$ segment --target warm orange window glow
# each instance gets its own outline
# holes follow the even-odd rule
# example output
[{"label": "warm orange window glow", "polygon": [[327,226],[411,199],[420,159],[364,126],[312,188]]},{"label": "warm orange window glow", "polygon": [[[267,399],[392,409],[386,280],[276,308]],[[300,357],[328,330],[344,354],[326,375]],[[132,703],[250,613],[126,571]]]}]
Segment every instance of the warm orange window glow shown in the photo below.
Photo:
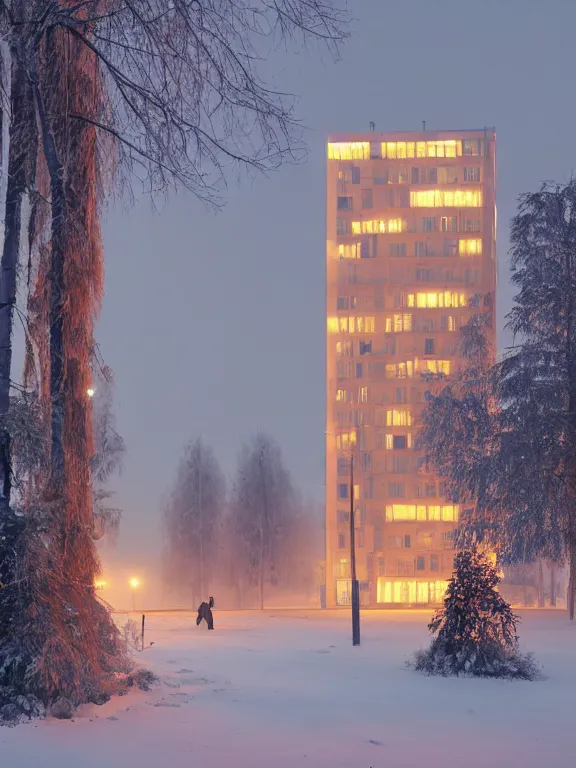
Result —
[{"label": "warm orange window glow", "polygon": [[453,157],[462,156],[462,142],[459,140],[439,140],[435,141],[405,142],[407,141],[390,142],[381,142],[381,155],[383,159],[401,159],[419,157],[419,158],[430,157]]},{"label": "warm orange window glow", "polygon": [[443,374],[447,376],[450,375],[451,362],[447,360],[421,360],[417,362],[417,371],[421,373],[426,373]]},{"label": "warm orange window glow", "polygon": [[402,219],[381,220],[351,221],[351,231],[353,235],[362,234],[374,234],[397,233],[405,231],[406,227],[406,221]]},{"label": "warm orange window glow", "polygon": [[338,244],[338,254],[340,259],[357,259],[361,258],[361,243],[352,243],[350,244]]},{"label": "warm orange window glow", "polygon": [[463,256],[474,255],[482,255],[482,239],[460,239],[458,247],[459,251],[459,255],[465,255]]},{"label": "warm orange window glow", "polygon": [[392,364],[386,364],[386,378],[413,378],[413,361],[408,361]]},{"label": "warm orange window glow", "polygon": [[338,450],[348,450],[356,445],[356,431],[348,432],[341,433],[336,436],[336,446]]},{"label": "warm orange window glow", "polygon": [[345,316],[341,317],[330,317],[327,319],[328,333],[373,333],[375,330],[375,317],[371,316],[352,316],[348,317]]},{"label": "warm orange window glow", "polygon": [[336,400],[339,402],[347,402],[349,398],[348,395],[348,390],[344,389],[338,389],[337,391]]},{"label": "warm orange window glow", "polygon": [[428,190],[410,190],[410,207],[422,207],[426,208],[443,207],[481,207],[483,203],[482,189],[430,189]]},{"label": "warm orange window glow", "polygon": [[442,292],[422,292],[407,295],[407,303],[409,307],[426,308],[446,308],[465,307],[467,303],[466,295],[448,291]]},{"label": "warm orange window glow", "polygon": [[441,603],[444,597],[447,587],[447,581],[394,580],[389,580],[378,577],[377,586],[377,603],[404,604],[414,604]]},{"label": "warm orange window glow", "polygon": [[342,142],[340,143],[328,143],[328,160],[370,159],[370,142]]},{"label": "warm orange window glow", "polygon": [[412,314],[406,313],[399,313],[385,318],[385,332],[387,333],[408,331],[406,332],[412,331]]},{"label": "warm orange window glow", "polygon": [[403,408],[405,409],[387,409],[386,414],[386,426],[412,426],[412,414],[410,410]]},{"label": "warm orange window glow", "polygon": [[457,522],[459,518],[459,505],[426,505],[404,504],[393,504],[391,505],[386,505],[386,520],[391,522],[398,521],[405,521],[422,520],[452,522]]}]

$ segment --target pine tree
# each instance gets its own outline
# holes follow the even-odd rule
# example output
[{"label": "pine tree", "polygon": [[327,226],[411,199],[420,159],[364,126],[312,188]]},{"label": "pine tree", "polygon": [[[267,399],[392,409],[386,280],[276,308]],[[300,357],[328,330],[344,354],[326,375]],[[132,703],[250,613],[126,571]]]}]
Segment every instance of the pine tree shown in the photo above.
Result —
[{"label": "pine tree", "polygon": [[545,184],[537,193],[523,195],[511,229],[512,281],[518,289],[514,306],[507,318],[508,326],[519,340],[495,365],[478,365],[471,358],[468,370],[431,401],[423,417],[422,440],[435,471],[447,478],[449,487],[458,494],[466,511],[461,520],[457,538],[460,546],[483,540],[498,553],[501,563],[528,563],[541,557],[555,563],[569,561],[570,579],[567,600],[570,619],[574,618],[576,591],[576,375],[576,179],[564,186]]},{"label": "pine tree", "polygon": [[538,675],[538,669],[532,657],[518,652],[517,626],[519,619],[496,589],[500,579],[495,568],[485,555],[474,549],[461,551],[455,557],[453,574],[448,584],[443,608],[436,612],[428,627],[434,637],[428,650],[418,652],[413,665],[416,670],[432,675],[465,675],[479,677],[495,677],[534,680]]}]

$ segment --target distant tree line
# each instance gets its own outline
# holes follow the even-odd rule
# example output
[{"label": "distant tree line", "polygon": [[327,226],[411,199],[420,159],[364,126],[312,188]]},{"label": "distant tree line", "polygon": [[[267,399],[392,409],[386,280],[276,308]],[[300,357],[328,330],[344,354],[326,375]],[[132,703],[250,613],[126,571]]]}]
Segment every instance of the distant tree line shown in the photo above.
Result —
[{"label": "distant tree line", "polygon": [[303,600],[316,586],[317,568],[323,552],[323,529],[321,516],[313,505],[304,503],[285,464],[279,444],[269,435],[258,433],[244,443],[239,453],[236,473],[229,488],[212,449],[200,439],[192,440],[185,448],[172,487],[162,511],[163,546],[163,578],[168,599],[194,605],[215,592],[223,593],[228,604],[238,607],[264,607],[281,594],[294,596],[294,600]]}]

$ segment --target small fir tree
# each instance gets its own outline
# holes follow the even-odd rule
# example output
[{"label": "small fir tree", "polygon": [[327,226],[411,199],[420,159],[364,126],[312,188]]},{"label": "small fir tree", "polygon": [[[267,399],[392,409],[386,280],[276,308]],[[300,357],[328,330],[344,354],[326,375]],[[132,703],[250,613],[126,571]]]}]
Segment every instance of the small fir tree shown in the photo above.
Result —
[{"label": "small fir tree", "polygon": [[453,575],[449,581],[444,601],[444,607],[436,612],[428,627],[434,637],[428,650],[418,652],[411,666],[417,670],[432,675],[458,675],[534,680],[539,676],[538,668],[532,656],[520,653],[518,649],[517,626],[519,618],[496,589],[500,579],[495,568],[485,555],[473,548],[458,553],[455,558]]}]

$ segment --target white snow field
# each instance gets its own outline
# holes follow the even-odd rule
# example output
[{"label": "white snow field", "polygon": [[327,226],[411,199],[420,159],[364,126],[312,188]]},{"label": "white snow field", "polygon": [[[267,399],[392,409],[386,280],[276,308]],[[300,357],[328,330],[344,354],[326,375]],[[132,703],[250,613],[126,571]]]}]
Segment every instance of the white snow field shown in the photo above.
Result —
[{"label": "white snow field", "polygon": [[147,618],[147,640],[155,643],[137,658],[161,677],[161,686],[149,693],[137,691],[100,707],[85,707],[72,722],[49,720],[15,728],[0,728],[0,766],[10,768],[37,766],[44,768],[303,768],[502,768],[567,768],[575,762],[576,626],[571,626],[563,612],[526,612],[521,627],[522,647],[537,654],[547,678],[535,683],[461,679],[428,678],[405,669],[404,663],[414,649],[427,643],[428,612],[363,612],[361,647],[351,647],[349,612],[283,611],[223,613],[215,612],[215,632],[196,627],[193,614],[150,614]]}]

